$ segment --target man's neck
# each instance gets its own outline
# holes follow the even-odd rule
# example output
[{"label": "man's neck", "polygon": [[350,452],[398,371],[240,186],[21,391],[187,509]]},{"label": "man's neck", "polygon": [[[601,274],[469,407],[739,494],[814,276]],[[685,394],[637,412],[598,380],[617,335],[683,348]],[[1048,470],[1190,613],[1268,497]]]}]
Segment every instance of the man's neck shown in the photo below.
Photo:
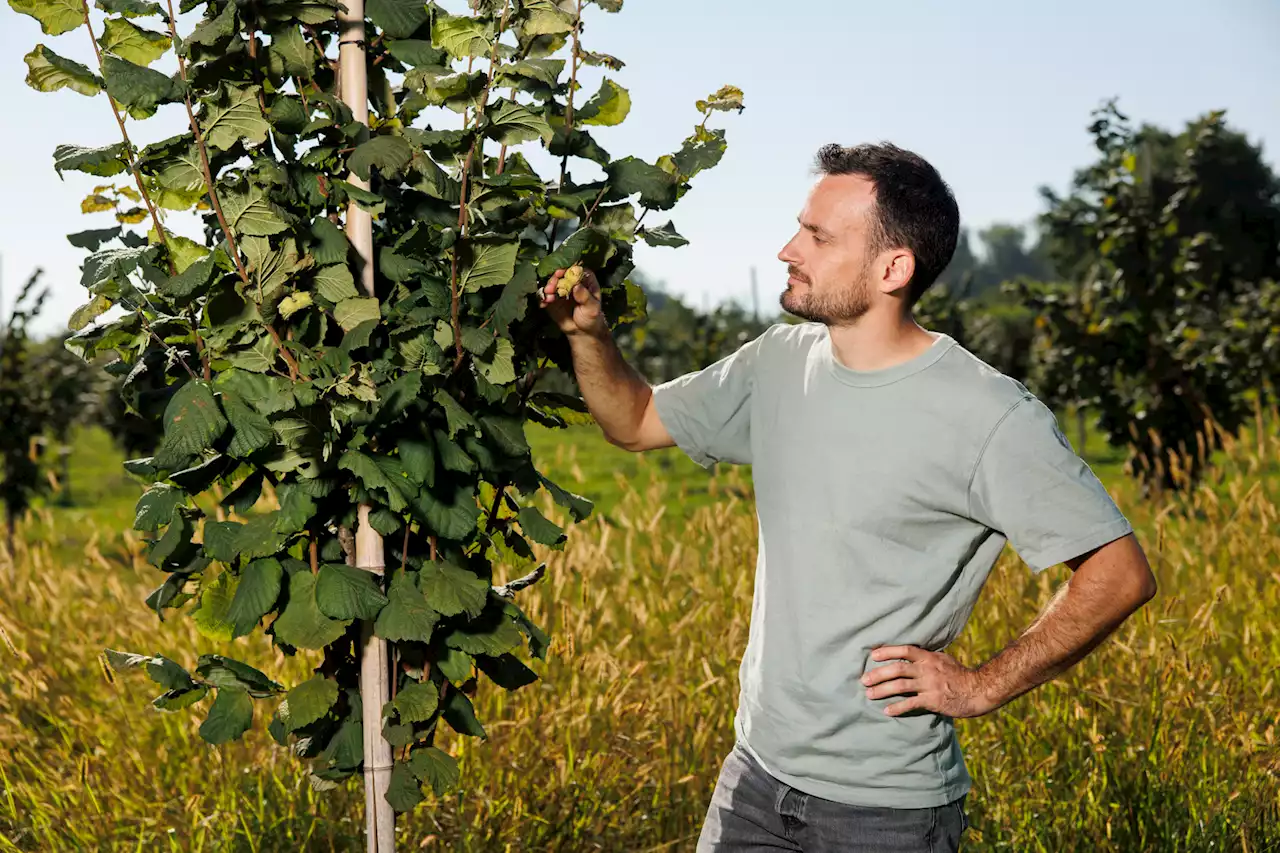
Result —
[{"label": "man's neck", "polygon": [[871,371],[889,368],[915,358],[926,351],[937,341],[939,336],[922,328],[910,317],[886,322],[867,313],[852,324],[827,327],[831,339],[834,355],[838,362],[852,370]]}]

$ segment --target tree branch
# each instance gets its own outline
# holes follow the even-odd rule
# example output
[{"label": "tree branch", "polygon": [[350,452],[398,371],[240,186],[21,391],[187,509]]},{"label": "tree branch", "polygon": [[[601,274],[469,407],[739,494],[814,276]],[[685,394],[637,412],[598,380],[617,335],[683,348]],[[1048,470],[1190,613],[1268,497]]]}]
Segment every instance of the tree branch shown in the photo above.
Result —
[{"label": "tree branch", "polygon": [[[188,85],[184,94],[184,103],[201,162],[202,173],[210,201],[221,229],[227,240],[230,254],[236,265],[238,273],[247,290],[251,284],[233,233],[228,224],[216,192],[206,145],[200,127],[195,117]],[[283,345],[280,337],[273,324],[267,322],[266,327],[280,354],[288,366],[291,378],[296,381],[300,374],[297,362]],[[166,0],[168,8],[168,25],[174,45],[181,43],[176,29],[175,17],[172,0]],[[188,80],[185,60],[180,52],[175,49],[181,78],[185,85]],[[253,39],[251,31],[250,42],[252,47]]]}]

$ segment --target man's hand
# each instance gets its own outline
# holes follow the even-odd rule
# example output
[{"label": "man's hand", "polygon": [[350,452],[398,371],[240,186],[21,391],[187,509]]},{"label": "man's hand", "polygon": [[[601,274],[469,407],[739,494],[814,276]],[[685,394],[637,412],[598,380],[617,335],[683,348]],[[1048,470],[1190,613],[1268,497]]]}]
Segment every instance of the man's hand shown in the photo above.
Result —
[{"label": "man's hand", "polygon": [[566,273],[564,269],[558,269],[541,289],[541,303],[556,324],[565,335],[589,334],[601,337],[608,335],[610,331],[602,308],[600,286],[593,271],[584,268],[579,282],[564,298],[557,294],[559,283]]},{"label": "man's hand", "polygon": [[861,680],[867,687],[867,697],[875,699],[911,693],[915,695],[885,707],[885,713],[893,717],[917,709],[924,709],[956,718],[976,717],[994,710],[996,705],[987,695],[982,677],[976,671],[965,667],[948,654],[928,651],[916,646],[880,646],[871,652],[872,659],[877,661],[905,659],[871,669],[864,674]]}]

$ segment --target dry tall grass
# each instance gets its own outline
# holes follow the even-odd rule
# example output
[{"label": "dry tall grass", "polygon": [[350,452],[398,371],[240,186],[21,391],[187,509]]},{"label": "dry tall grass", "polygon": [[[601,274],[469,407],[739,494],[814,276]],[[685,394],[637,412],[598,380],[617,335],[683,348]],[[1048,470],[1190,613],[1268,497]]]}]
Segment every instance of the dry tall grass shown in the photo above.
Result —
[{"label": "dry tall grass", "polygon": [[[1280,848],[1280,746],[1277,742],[1277,672],[1280,667],[1280,497],[1274,472],[1280,438],[1258,430],[1241,442],[1227,438],[1209,477],[1189,495],[1139,502],[1129,481],[1110,483],[1138,531],[1160,581],[1160,594],[1098,651],[1064,676],[986,717],[957,723],[974,784],[965,850],[1265,851]],[[629,490],[609,523],[597,517],[574,529],[564,552],[538,551],[550,563],[545,580],[523,594],[523,605],[555,638],[540,681],[512,694],[483,682],[476,707],[491,736],[486,743],[446,734],[436,742],[462,759],[462,789],[400,820],[403,849],[482,851],[685,851],[694,844],[721,761],[731,746],[739,660],[746,641],[757,537],[749,483],[733,468],[709,480],[721,501],[677,525],[666,522],[666,508],[682,498],[660,483]],[[157,579],[133,535],[43,512],[22,529],[17,553],[0,557],[0,850],[362,850],[362,795],[356,788],[314,794],[297,762],[256,727],[242,742],[215,750],[198,739],[196,714],[152,712],[145,678],[104,673],[98,654],[106,647],[166,653],[188,664],[202,651],[223,651],[176,615],[160,626],[140,602]],[[953,654],[971,664],[991,656],[1028,623],[1069,572],[1062,567],[1035,577],[1006,550]],[[282,661],[259,634],[231,651],[289,685],[305,678],[319,653]],[[524,568],[508,565],[498,575],[516,577]],[[564,517],[547,499],[548,516]]]}]

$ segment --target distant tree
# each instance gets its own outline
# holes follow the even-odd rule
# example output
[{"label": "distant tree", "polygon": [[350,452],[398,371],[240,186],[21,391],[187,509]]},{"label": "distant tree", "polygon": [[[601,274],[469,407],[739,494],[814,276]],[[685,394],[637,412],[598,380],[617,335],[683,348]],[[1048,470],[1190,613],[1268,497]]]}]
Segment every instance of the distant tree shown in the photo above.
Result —
[{"label": "distant tree", "polygon": [[49,396],[34,368],[31,342],[28,335],[28,325],[39,313],[49,293],[47,287],[36,291],[42,270],[37,269],[29,278],[11,307],[9,315],[0,325],[0,499],[4,504],[6,523],[6,543],[12,555],[17,521],[24,515],[34,496],[48,486],[42,476],[36,440],[44,431],[49,411]]},{"label": "distant tree", "polygon": [[[1070,194],[1062,198],[1044,190],[1050,209],[1041,219],[1055,266],[1071,278],[1073,287],[1022,286],[1019,292],[1039,317],[1039,354],[1058,383],[1075,382],[1075,389],[1063,389],[1098,408],[1100,425],[1114,446],[1132,446],[1134,472],[1149,487],[1175,487],[1194,481],[1200,465],[1196,436],[1210,416],[1231,433],[1248,417],[1253,395],[1271,393],[1277,377],[1277,262],[1280,258],[1280,182],[1263,160],[1259,149],[1225,124],[1222,111],[1209,113],[1175,136],[1150,127],[1135,132],[1112,100],[1097,110],[1091,128],[1100,158],[1076,174]],[[1179,464],[1170,457],[1173,450],[1183,455]]]}]

